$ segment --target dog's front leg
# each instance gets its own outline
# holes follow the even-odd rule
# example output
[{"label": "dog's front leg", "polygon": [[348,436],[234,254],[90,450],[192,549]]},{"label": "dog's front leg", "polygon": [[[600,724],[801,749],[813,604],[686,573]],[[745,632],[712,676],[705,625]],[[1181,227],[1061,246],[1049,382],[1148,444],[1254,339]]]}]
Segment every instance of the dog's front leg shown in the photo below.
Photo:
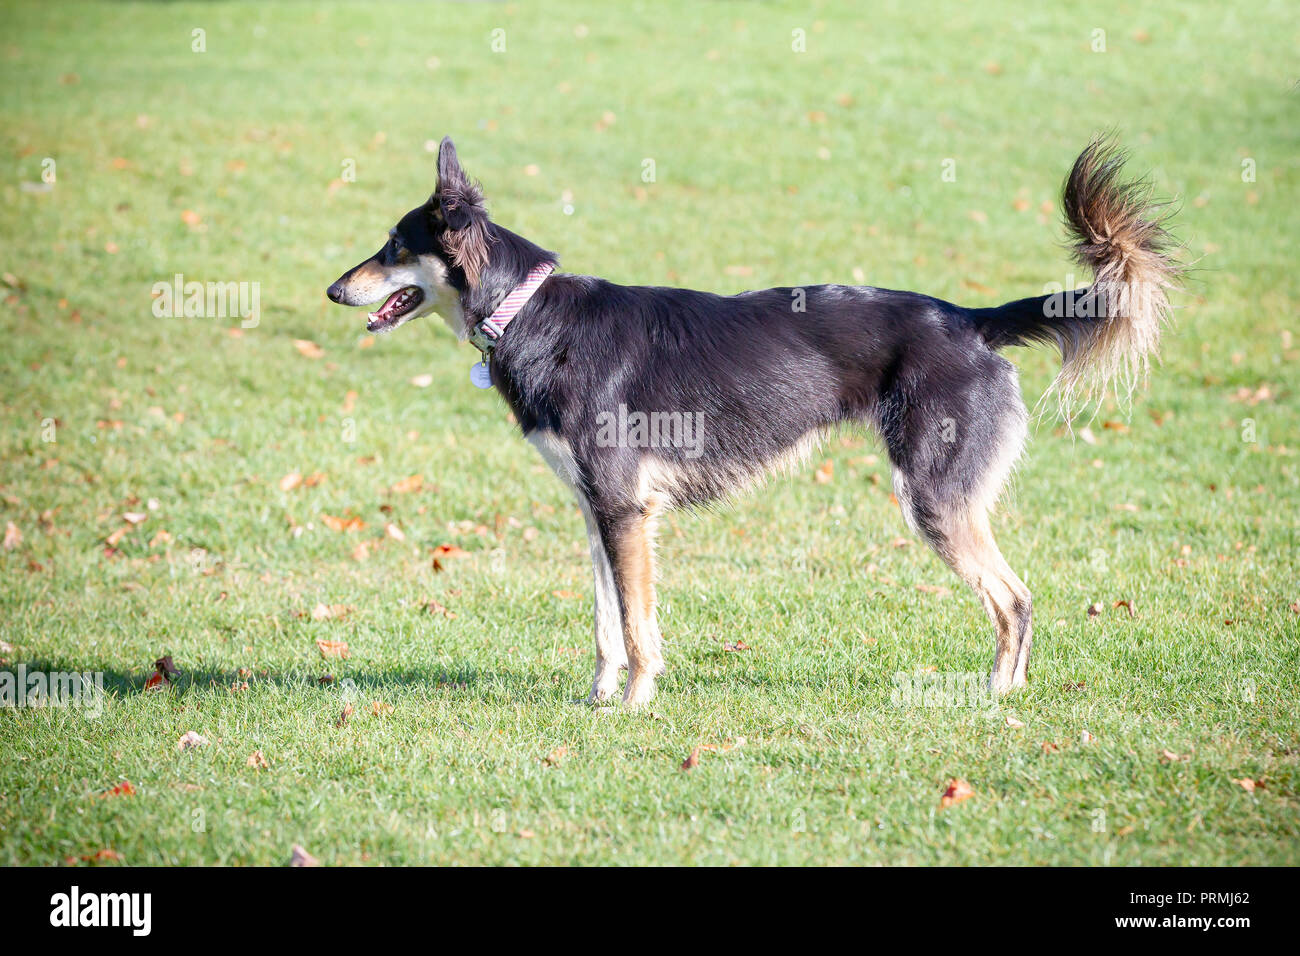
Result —
[{"label": "dog's front leg", "polygon": [[622,618],[622,633],[628,668],[628,678],[623,697],[624,704],[635,707],[648,703],[654,694],[656,677],[664,671],[659,632],[656,622],[653,553],[653,537],[656,515],[651,509],[641,513],[622,516],[614,520],[602,522],[602,535],[612,571]]},{"label": "dog's front leg", "polygon": [[618,691],[620,669],[626,669],[627,663],[619,598],[609,554],[602,537],[599,525],[584,500],[582,509],[586,522],[593,569],[595,602],[594,623],[596,662],[592,688],[588,701],[594,703],[608,699]]}]

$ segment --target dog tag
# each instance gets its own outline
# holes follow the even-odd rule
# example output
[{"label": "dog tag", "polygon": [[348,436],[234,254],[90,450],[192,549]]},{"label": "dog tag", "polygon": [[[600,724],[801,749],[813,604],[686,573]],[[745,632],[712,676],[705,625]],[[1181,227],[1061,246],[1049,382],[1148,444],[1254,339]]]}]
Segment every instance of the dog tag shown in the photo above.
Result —
[{"label": "dog tag", "polygon": [[486,360],[472,366],[470,372],[470,380],[473,385],[480,389],[486,389],[492,386],[490,371]]}]

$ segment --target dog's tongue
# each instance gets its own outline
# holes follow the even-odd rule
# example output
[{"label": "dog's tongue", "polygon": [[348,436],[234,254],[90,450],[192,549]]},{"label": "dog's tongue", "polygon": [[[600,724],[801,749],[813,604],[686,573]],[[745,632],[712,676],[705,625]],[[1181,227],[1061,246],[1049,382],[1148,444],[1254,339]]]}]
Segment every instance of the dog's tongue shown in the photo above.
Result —
[{"label": "dog's tongue", "polygon": [[404,295],[405,289],[400,289],[391,294],[380,308],[374,312],[370,313],[371,319],[381,319],[385,318],[395,309],[397,301]]}]

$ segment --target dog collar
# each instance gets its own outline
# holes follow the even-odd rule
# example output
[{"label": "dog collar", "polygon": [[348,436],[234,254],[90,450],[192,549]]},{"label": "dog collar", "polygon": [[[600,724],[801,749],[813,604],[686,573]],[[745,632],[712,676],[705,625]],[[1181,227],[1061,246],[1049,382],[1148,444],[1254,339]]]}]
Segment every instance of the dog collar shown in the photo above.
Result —
[{"label": "dog collar", "polygon": [[493,313],[473,326],[467,338],[487,358],[509,324],[556,268],[553,263],[542,263],[532,269],[523,282],[511,291]]}]

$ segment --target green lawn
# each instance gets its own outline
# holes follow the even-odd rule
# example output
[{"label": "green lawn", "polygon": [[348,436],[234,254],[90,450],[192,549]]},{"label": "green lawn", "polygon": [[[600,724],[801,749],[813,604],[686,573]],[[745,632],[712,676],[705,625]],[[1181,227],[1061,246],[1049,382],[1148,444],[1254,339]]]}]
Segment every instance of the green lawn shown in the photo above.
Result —
[{"label": "green lawn", "polygon": [[[283,864],[298,843],[325,863],[937,863],[1300,864],[1300,587],[1297,583],[1297,186],[1300,176],[1293,3],[1259,3],[1242,12],[1162,1],[1056,6],[748,3],[608,4],[4,4],[0,60],[0,240],[0,524],[13,526],[0,557],[0,671],[102,671],[103,714],[58,707],[0,709],[0,863],[60,864],[110,850],[127,864]],[[997,525],[1004,553],[1036,594],[1036,641],[1030,688],[992,708],[898,699],[899,682],[962,680],[990,665],[991,631],[975,599],[903,527],[875,439],[848,433],[823,448],[833,480],[801,473],[717,513],[674,516],[661,545],[667,671],[650,714],[590,710],[592,580],[580,514],[491,394],[466,382],[475,353],[430,318],[370,344],[360,314],[327,304],[322,292],[434,186],[433,143],[450,132],[498,220],[560,254],[568,271],[722,291],[832,280],[913,289],[980,306],[1072,282],[1055,203],[1060,179],[1093,132],[1113,126],[1161,193],[1182,199],[1175,227],[1195,267],[1152,383],[1131,412],[1104,406],[1081,438],[1043,414]],[[238,317],[155,317],[150,289],[180,273],[188,280],[259,283],[261,323],[241,331]],[[1058,368],[1052,354],[1016,351],[1031,406]],[[167,653],[184,674],[172,690],[145,692],[154,659]],[[975,796],[944,810],[939,796],[959,777]],[[316,640],[347,641],[349,659],[323,660]],[[352,607],[341,620],[311,620],[319,603]],[[336,532],[322,516],[359,518],[364,528]],[[209,745],[179,753],[177,739],[192,729]],[[440,544],[470,552],[433,568]],[[135,795],[98,796],[128,779]],[[322,478],[282,490],[289,473]]]}]

